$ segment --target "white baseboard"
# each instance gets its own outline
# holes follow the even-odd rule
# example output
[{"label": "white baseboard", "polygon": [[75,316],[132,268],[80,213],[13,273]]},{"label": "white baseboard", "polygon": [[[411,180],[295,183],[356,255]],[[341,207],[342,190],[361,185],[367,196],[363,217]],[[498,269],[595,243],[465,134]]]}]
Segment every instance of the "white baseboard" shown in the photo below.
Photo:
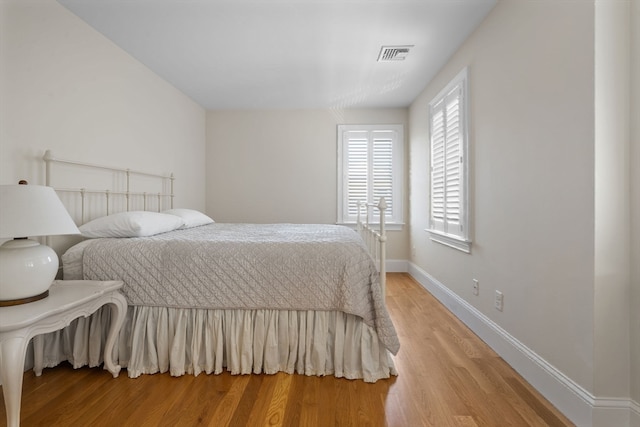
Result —
[{"label": "white baseboard", "polygon": [[537,390],[567,417],[579,427],[640,427],[640,404],[630,399],[596,397],[550,364],[470,304],[413,263],[409,263],[407,272],[433,295],[497,353]]},{"label": "white baseboard", "polygon": [[633,400],[631,410],[631,414],[630,427],[640,427],[640,403]]}]

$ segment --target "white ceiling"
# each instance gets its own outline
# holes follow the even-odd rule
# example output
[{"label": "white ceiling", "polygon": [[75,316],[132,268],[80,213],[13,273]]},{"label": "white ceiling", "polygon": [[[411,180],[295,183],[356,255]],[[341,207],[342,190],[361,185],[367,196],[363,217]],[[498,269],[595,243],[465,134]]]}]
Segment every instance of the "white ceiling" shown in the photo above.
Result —
[{"label": "white ceiling", "polygon": [[[57,0],[63,5],[145,65],[207,109],[269,109],[406,107],[411,103],[452,54],[490,11],[497,0],[127,0]],[[382,45],[414,45],[406,60],[394,62],[376,62]]]}]

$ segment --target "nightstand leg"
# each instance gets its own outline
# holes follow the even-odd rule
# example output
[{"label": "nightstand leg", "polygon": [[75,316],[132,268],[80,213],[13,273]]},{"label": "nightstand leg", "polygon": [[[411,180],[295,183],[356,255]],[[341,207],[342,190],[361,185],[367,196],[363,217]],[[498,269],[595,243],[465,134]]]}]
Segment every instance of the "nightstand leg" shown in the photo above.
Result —
[{"label": "nightstand leg", "polygon": [[34,362],[34,367],[33,369],[36,376],[42,376],[43,367],[44,337],[40,334],[33,337]]},{"label": "nightstand leg", "polygon": [[121,294],[117,293],[113,295],[113,300],[108,304],[111,307],[112,319],[105,346],[104,361],[106,369],[116,378],[121,370],[121,366],[114,363],[113,358],[113,349],[126,315],[127,306],[126,299]]},{"label": "nightstand leg", "polygon": [[2,385],[7,416],[7,427],[17,427],[20,423],[20,416],[21,396],[24,371],[24,362],[27,343],[23,337],[15,337],[5,339],[0,342],[0,377],[2,381]]}]

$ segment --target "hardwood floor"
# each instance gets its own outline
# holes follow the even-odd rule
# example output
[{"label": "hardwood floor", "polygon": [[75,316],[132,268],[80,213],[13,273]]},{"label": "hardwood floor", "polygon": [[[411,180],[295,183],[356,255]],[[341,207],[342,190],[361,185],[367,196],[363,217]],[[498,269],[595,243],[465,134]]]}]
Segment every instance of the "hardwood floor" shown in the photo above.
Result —
[{"label": "hardwood floor", "polygon": [[[573,425],[476,336],[407,274],[388,274],[387,288],[389,309],[401,341],[401,349],[395,360],[399,376],[373,384],[330,377],[309,377],[288,374],[235,376],[227,374],[172,377],[168,374],[144,375],[136,379],[129,379],[124,371],[114,380],[106,370],[85,368],[73,370],[68,364],[45,370],[41,378],[28,371],[24,376],[21,417],[23,426],[327,426],[453,426],[457,427],[490,426],[569,426]],[[7,420],[3,404],[0,408],[0,426]]]}]

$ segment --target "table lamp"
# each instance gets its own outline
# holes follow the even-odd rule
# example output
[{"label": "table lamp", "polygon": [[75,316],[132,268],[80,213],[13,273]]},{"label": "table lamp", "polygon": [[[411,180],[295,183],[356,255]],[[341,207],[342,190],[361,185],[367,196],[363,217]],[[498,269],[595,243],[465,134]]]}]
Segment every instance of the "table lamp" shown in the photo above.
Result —
[{"label": "table lamp", "polygon": [[56,276],[59,266],[57,253],[49,247],[26,237],[73,234],[79,234],[80,232],[53,188],[35,185],[26,185],[25,180],[19,185],[0,185],[0,239],[11,238],[0,247],[0,306],[17,305],[39,300],[48,296],[49,288]]}]

